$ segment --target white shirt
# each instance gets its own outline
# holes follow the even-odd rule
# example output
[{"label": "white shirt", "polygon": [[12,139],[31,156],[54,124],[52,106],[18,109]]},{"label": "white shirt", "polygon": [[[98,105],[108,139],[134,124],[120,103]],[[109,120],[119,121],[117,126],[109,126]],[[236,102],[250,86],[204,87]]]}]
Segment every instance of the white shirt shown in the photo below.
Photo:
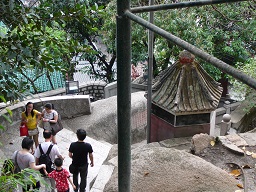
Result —
[{"label": "white shirt", "polygon": [[58,115],[57,111],[56,111],[52,109],[53,110],[49,113],[47,113],[47,112],[45,109],[41,112],[44,114],[44,118],[52,120],[53,118],[54,120],[54,116],[58,116]]},{"label": "white shirt", "polygon": [[[61,155],[59,150],[58,146],[54,144],[51,150],[50,155],[49,155],[52,161],[53,163],[56,157]],[[52,143],[53,142],[44,142],[40,144],[44,153],[46,154],[47,151],[49,147]],[[39,146],[38,146],[35,151],[34,156],[37,158],[39,158],[41,155],[40,151]]]}]

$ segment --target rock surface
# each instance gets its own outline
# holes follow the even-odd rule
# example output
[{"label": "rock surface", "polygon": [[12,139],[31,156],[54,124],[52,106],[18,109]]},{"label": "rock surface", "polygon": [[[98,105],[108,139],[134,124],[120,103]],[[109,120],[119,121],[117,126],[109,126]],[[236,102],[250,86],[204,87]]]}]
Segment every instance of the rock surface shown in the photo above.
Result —
[{"label": "rock surface", "polygon": [[210,135],[206,134],[200,133],[202,134],[197,134],[192,137],[191,142],[191,149],[194,153],[194,154],[198,155],[199,154],[206,148],[210,146],[211,141],[213,141],[216,139],[212,136],[208,136]]},{"label": "rock surface", "polygon": [[[234,181],[235,176],[229,176],[226,164],[231,162],[241,166],[247,165],[254,167],[254,158],[247,156],[242,156],[238,153],[234,152],[234,148],[230,149],[227,145],[231,140],[233,144],[240,144],[242,140],[238,140],[236,136],[229,137],[223,136],[227,139],[220,139],[221,141],[213,146],[209,142],[217,140],[207,135],[196,135],[194,138],[194,143],[191,147],[191,138],[176,138],[146,145],[146,137],[144,128],[140,128],[135,131],[132,126],[133,143],[132,148],[132,172],[131,179],[132,191],[166,191],[175,192],[175,190],[181,192],[197,192],[201,191],[212,192],[226,192],[238,190],[237,183],[244,185],[243,176]],[[113,97],[92,103],[92,115],[78,117],[73,119],[65,120],[65,123],[73,130],[80,128],[85,128],[89,136],[95,139],[107,142],[114,144],[103,166],[114,166],[115,168],[110,180],[107,184],[104,191],[117,191],[117,166],[118,162],[117,153],[117,119],[116,114],[117,112],[116,97]],[[146,106],[146,102],[143,91],[138,93],[133,93],[131,98],[132,102],[132,113],[145,110]],[[247,187],[249,192],[255,192],[255,168],[245,170],[245,176],[248,177]],[[256,134],[252,130],[252,133],[244,134],[239,134],[250,145],[255,143],[254,139]],[[194,147],[197,156],[190,154],[190,149]],[[247,150],[256,152],[255,145]],[[156,180],[158,189],[154,188],[154,180]],[[169,148],[179,149],[180,151],[174,150]]]},{"label": "rock surface", "polygon": [[[131,192],[138,192],[152,191],[162,192],[166,191],[171,192],[197,192],[201,191],[214,192],[233,192],[239,189],[237,186],[238,182],[235,178],[231,176],[225,171],[202,159],[187,152],[171,148],[160,147],[158,143],[152,143],[148,145],[143,145],[132,150],[131,173]],[[118,191],[118,180],[117,167],[116,167],[112,176],[104,190],[106,192],[114,192]]]},{"label": "rock surface", "polygon": [[[117,98],[118,97],[114,96],[109,98],[101,100],[91,103],[92,109],[92,114],[71,119],[64,120],[67,126],[74,130],[78,130],[76,129],[82,128],[86,129],[88,135],[98,140],[103,140],[112,144],[117,144]],[[146,113],[147,101],[144,96],[145,92],[136,92],[131,95],[131,102],[132,114],[138,114],[142,112]],[[131,129],[132,143],[140,142],[146,139],[145,126],[135,127],[137,126],[132,126]]]}]

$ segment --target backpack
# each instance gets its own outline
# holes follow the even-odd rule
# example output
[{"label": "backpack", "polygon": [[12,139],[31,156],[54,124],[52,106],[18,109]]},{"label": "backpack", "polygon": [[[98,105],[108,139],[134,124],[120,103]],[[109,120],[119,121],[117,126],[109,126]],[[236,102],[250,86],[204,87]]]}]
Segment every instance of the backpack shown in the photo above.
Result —
[{"label": "backpack", "polygon": [[[53,164],[51,159],[49,155],[51,150],[53,146],[53,144],[50,145],[46,153],[44,153],[42,149],[41,144],[39,144],[39,147],[41,155],[40,154],[39,160],[39,164],[45,164],[46,166],[46,171],[49,173],[53,171],[54,170],[53,168]],[[45,175],[45,174],[43,169],[40,169],[40,173],[43,175]]]}]

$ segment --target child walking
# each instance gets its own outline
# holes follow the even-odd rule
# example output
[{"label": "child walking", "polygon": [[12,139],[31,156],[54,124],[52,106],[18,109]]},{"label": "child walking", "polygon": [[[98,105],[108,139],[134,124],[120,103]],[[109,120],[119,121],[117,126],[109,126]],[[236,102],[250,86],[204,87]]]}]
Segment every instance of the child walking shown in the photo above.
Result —
[{"label": "child walking", "polygon": [[56,183],[56,187],[58,192],[69,192],[69,185],[68,180],[72,186],[75,191],[76,187],[73,183],[70,177],[70,174],[66,169],[62,168],[63,162],[64,161],[60,158],[56,158],[54,161],[54,163],[56,167],[57,168],[50,173],[46,173],[48,172],[44,169],[46,175],[49,177],[54,179]]}]

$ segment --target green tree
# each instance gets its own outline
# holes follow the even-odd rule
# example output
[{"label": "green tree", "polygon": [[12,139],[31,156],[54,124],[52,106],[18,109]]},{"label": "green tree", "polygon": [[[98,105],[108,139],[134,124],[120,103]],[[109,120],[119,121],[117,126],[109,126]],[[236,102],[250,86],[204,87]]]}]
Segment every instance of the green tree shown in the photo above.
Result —
[{"label": "green tree", "polygon": [[[71,9],[65,9],[52,12],[51,8],[55,1],[38,1],[30,7],[25,6],[21,1],[15,0],[9,1],[1,1],[1,10],[0,19],[5,25],[1,25],[0,58],[1,69],[0,70],[1,82],[0,86],[1,94],[9,101],[13,101],[17,99],[22,99],[28,92],[31,83],[36,92],[36,88],[33,84],[34,80],[44,73],[48,74],[54,70],[60,70],[64,73],[75,70],[71,61],[74,55],[80,52],[91,52],[91,49],[85,44],[81,44],[70,35],[73,31],[64,31],[67,22],[75,20],[89,20],[83,27],[86,27],[86,31],[94,31],[90,24],[93,19],[92,9],[96,13],[96,8],[93,9],[86,5],[73,6]],[[37,73],[35,79],[29,79],[25,72],[28,69],[36,69]],[[19,78],[19,74],[23,74],[24,78]]]},{"label": "green tree", "polygon": [[[255,16],[255,1],[245,1],[247,2],[231,3],[198,7],[160,11],[154,11],[154,24],[209,53],[229,64],[234,66],[238,62],[242,63],[247,61],[251,56],[255,54],[255,43],[256,35],[254,31],[256,25]],[[176,60],[181,48],[163,38],[156,34],[154,40],[154,54],[157,64],[158,71],[163,70],[175,60]],[[135,64],[141,61],[145,61],[147,57],[147,30],[134,22],[132,24],[132,62]],[[106,20],[104,20],[103,31],[104,42],[112,48],[114,48],[115,36],[115,22],[116,0],[112,0],[106,8]],[[201,61],[205,69],[217,80],[221,78],[222,72],[215,67],[205,62]],[[131,1],[132,7],[148,5],[148,1]],[[138,13],[137,15],[148,21],[148,13]],[[156,1],[155,4],[163,4],[167,1]]]},{"label": "green tree", "polygon": [[[16,187],[19,185],[25,189],[27,188],[27,185],[35,185],[38,180],[40,183],[45,185],[50,191],[50,186],[46,184],[39,171],[33,170],[29,168],[26,168],[20,172],[15,174],[8,171],[0,176],[0,192],[11,192],[18,188]],[[32,190],[35,191],[39,191],[37,190]],[[29,189],[26,190],[29,191]]]},{"label": "green tree", "polygon": [[[104,7],[104,2],[100,2],[99,5],[94,2],[96,1],[86,1],[80,0],[76,1],[70,0],[55,0],[53,4],[51,1],[45,1],[44,3],[48,5],[53,13],[64,12],[67,10],[69,11],[74,9],[74,7],[79,7],[80,13],[75,13],[80,16],[75,16],[68,20],[65,20],[65,24],[63,25],[63,29],[69,34],[71,38],[76,39],[80,45],[86,45],[88,49],[85,51],[77,52],[75,56],[79,56],[77,61],[88,61],[90,65],[85,67],[81,70],[85,73],[92,74],[98,79],[103,80],[107,82],[111,82],[115,80],[115,72],[113,68],[115,61],[116,55],[114,49],[109,53],[107,44],[107,53],[101,49],[100,49],[95,45],[101,43],[101,39],[102,23],[105,18]],[[82,16],[80,15],[87,15],[88,13],[92,17]],[[88,6],[90,8],[88,11]]]},{"label": "green tree", "polygon": [[[105,2],[101,2],[103,6],[99,6],[93,1],[77,1],[69,0],[61,1],[57,0],[41,1],[36,1],[37,6],[25,7],[17,0],[10,1],[2,1],[0,19],[4,22],[7,27],[3,31],[1,38],[1,46],[0,50],[1,56],[0,61],[2,67],[0,73],[2,78],[1,87],[6,98],[17,98],[15,89],[22,93],[27,90],[27,82],[16,78],[17,74],[27,68],[46,69],[50,71],[55,69],[65,71],[72,75],[75,63],[71,62],[71,58],[81,53],[80,59],[86,60],[90,62],[90,67],[85,69],[86,72],[95,74],[98,78],[110,82],[115,81],[115,73],[114,68],[116,57],[115,41],[116,31],[116,1],[114,0],[105,6]],[[254,31],[255,25],[255,4],[253,0],[244,2],[216,5],[155,12],[154,24],[162,28],[221,59],[231,65],[235,65],[238,62],[242,63],[248,60],[255,52],[255,35]],[[176,59],[181,49],[174,44],[155,34],[154,47],[154,55],[157,65],[156,71],[160,71],[164,69]],[[136,64],[147,59],[147,31],[139,25],[133,22],[132,27],[132,63]],[[222,72],[213,66],[206,63],[202,62],[206,70],[217,80],[221,77]],[[147,1],[132,1],[132,7],[137,6],[147,5]],[[95,45],[100,40],[106,47],[105,51],[98,49]],[[140,16],[147,20],[149,13],[141,13]],[[156,1],[157,4],[166,3],[162,1]],[[60,31],[58,35],[51,32]],[[35,79],[30,79],[31,83]]]},{"label": "green tree", "polygon": [[[237,80],[231,77],[230,77],[232,85],[232,89],[235,90],[237,99],[239,100],[243,100],[246,97],[252,96],[255,97],[255,94],[250,94],[255,92],[253,89]],[[237,63],[237,68],[242,71],[246,74],[255,79],[256,79],[256,57],[250,59],[245,63]],[[252,106],[256,105],[254,104],[256,103],[252,103]]]}]

